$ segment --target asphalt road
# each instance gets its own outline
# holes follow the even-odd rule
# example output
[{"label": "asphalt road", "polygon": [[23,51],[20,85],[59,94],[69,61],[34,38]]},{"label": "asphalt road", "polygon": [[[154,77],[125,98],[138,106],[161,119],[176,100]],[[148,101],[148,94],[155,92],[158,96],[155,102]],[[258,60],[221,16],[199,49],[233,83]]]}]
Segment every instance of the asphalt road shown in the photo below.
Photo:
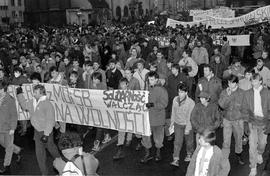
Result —
[{"label": "asphalt road", "polygon": [[[127,176],[131,175],[150,176],[158,176],[169,175],[173,176],[175,175],[180,176],[185,175],[186,168],[188,165],[188,163],[184,162],[185,152],[183,149],[181,152],[180,167],[176,168],[169,165],[172,160],[173,142],[164,140],[164,147],[162,150],[162,160],[158,163],[151,161],[146,164],[142,164],[139,162],[141,157],[144,155],[144,151],[135,151],[135,147],[137,143],[136,137],[132,142],[132,144],[129,148],[125,148],[125,158],[121,160],[117,161],[113,161],[113,155],[117,152],[116,143],[116,136],[108,145],[104,146],[100,152],[95,153],[95,156],[99,159],[100,163],[99,175],[123,175]],[[11,167],[12,175],[40,175],[39,169],[37,163],[34,147],[34,142],[32,139],[32,134],[28,133],[25,137],[15,137],[15,143],[24,148],[22,163],[18,164],[13,162]],[[230,156],[231,169],[230,176],[248,176],[249,171],[248,154],[248,145],[244,147],[244,155],[246,164],[242,166],[237,164],[236,158],[233,151]],[[95,135],[93,130],[87,136],[84,142],[84,148],[86,151],[90,151],[93,141]],[[51,165],[52,159],[48,154],[48,166],[50,166],[50,174],[55,175],[56,173]],[[217,140],[217,145],[221,147],[222,141],[222,130],[219,130]],[[0,150],[0,164],[3,164],[4,150],[2,147]],[[263,163],[262,165],[258,167],[258,170],[261,171],[263,167]],[[115,135],[116,131],[111,133]],[[270,146],[266,149],[269,151]],[[232,144],[232,150],[234,147]]]}]

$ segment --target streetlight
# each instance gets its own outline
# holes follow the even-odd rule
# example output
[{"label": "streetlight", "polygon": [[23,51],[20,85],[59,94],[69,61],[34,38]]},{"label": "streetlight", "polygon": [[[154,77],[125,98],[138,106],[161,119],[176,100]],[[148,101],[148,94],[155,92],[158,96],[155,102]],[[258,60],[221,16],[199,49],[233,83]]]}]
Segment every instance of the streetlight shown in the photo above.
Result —
[{"label": "streetlight", "polygon": [[81,19],[82,13],[80,9],[79,9],[77,13],[78,21],[78,25],[81,26]]}]

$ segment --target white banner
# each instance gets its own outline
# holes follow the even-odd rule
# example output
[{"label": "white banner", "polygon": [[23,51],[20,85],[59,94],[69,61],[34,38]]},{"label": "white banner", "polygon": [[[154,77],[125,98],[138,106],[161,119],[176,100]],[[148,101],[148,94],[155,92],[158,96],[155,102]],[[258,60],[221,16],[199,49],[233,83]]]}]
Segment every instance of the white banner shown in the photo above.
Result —
[{"label": "white banner", "polygon": [[249,25],[256,24],[266,21],[268,21],[270,18],[270,6],[264,6],[266,7],[259,8],[245,15],[233,18],[218,18],[210,16],[207,16],[206,19],[200,21],[192,22],[183,22],[170,19],[168,17],[166,26],[170,26],[174,28],[176,27],[176,24],[180,24],[186,27],[188,23],[190,26],[197,24],[197,25],[201,23],[207,26],[212,26],[213,29],[226,28],[232,28],[241,27]]},{"label": "white banner", "polygon": [[[148,101],[148,91],[116,90],[97,90],[79,89],[69,88],[64,86],[52,84],[44,84],[47,92],[47,96],[54,106],[56,122],[57,121],[97,127],[110,129],[142,135],[149,136],[151,135],[149,118],[149,112],[145,106]],[[28,100],[33,98],[32,84],[26,84],[22,86],[24,97]],[[20,120],[25,120],[29,119],[29,114],[21,109],[16,100],[19,121]],[[8,92],[16,99],[16,90],[15,86],[9,86]]]},{"label": "white banner", "polygon": [[235,11],[230,9],[231,8],[225,7],[221,7],[221,8],[206,10],[190,10],[190,16],[193,16],[193,21],[199,21],[207,19],[207,16],[210,16],[218,18],[234,18],[235,16]]},{"label": "white banner", "polygon": [[[226,36],[229,42],[230,46],[250,46],[250,35],[228,35]],[[224,36],[217,35],[213,35],[212,37],[213,41],[213,44],[216,45],[223,45],[224,43],[223,38]]]}]

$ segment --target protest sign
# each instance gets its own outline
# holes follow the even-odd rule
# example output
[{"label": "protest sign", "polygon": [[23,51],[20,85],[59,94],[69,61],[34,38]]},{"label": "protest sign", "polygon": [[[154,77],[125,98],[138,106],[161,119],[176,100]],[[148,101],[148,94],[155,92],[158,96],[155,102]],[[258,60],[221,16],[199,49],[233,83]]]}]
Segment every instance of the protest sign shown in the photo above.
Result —
[{"label": "protest sign", "polygon": [[[148,91],[116,90],[97,90],[79,89],[69,88],[64,86],[52,84],[44,84],[47,93],[47,97],[52,103],[54,107],[56,121],[97,127],[102,128],[112,129],[120,131],[133,133],[147,136],[151,135],[149,117],[149,113],[145,105],[148,101]],[[27,100],[31,100],[33,97],[33,91],[32,84],[26,84],[22,86],[24,96]],[[19,116],[19,120],[25,120],[29,119],[29,114],[21,110],[21,109],[17,102],[17,111]],[[8,91],[16,100],[16,86],[9,86]]]},{"label": "protest sign", "polygon": [[268,6],[262,7],[255,10],[249,13],[248,14],[233,18],[219,18],[211,16],[207,16],[206,19],[200,21],[188,22],[184,22],[171,19],[167,19],[167,23],[166,26],[170,26],[174,28],[175,28],[177,24],[184,25],[182,26],[186,27],[188,23],[191,26],[201,24],[199,23],[206,25],[207,27],[210,26],[214,29],[225,28],[233,28],[242,27],[246,26],[260,23],[266,21],[268,21],[270,17],[270,5]]},{"label": "protest sign", "polygon": [[190,12],[190,16],[193,16],[193,21],[199,21],[207,19],[207,16],[210,16],[218,18],[234,18],[235,16],[235,11],[230,9],[231,8],[225,7],[221,7],[221,8],[206,10],[191,10]]},{"label": "protest sign", "polygon": [[[227,38],[229,42],[230,47],[231,46],[250,46],[250,35],[226,35]],[[214,35],[212,36],[213,42],[213,44],[216,45],[222,45],[224,44],[223,37],[225,36],[218,35]]]}]

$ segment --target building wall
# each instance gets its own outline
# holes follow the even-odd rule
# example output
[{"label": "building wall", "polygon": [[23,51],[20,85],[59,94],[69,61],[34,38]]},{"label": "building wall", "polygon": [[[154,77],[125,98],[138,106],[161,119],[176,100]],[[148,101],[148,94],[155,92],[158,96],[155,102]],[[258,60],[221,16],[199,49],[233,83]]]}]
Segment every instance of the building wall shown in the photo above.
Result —
[{"label": "building wall", "polygon": [[4,25],[4,24],[2,20],[4,18],[8,18],[9,20],[9,24],[18,23],[23,23],[24,21],[24,17],[25,7],[24,0],[2,0],[0,4],[0,25]]}]

